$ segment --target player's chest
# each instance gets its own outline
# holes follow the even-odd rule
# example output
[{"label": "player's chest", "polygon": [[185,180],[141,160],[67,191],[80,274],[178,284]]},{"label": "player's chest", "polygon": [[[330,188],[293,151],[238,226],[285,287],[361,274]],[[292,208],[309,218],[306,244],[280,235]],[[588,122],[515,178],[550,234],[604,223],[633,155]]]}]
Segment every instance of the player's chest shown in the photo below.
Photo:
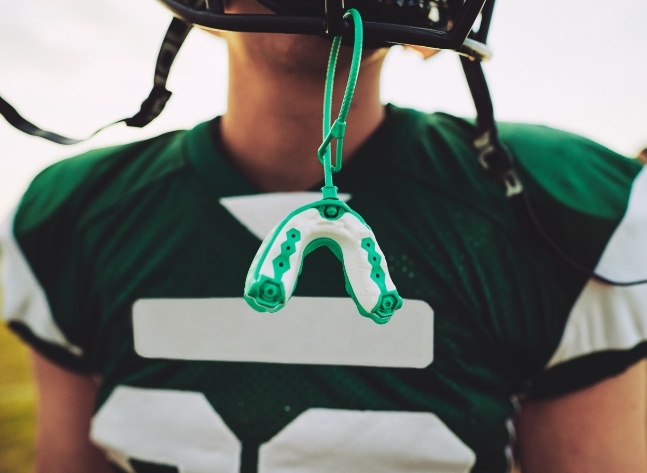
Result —
[{"label": "player's chest", "polygon": [[[371,471],[383,472],[406,471],[413,465],[418,465],[416,471],[442,472],[469,471],[476,461],[476,452],[450,428],[445,417],[447,406],[429,394],[422,396],[418,386],[383,370],[344,369],[337,367],[216,364],[211,366],[184,367],[155,389],[138,386],[120,385],[112,391],[95,416],[92,428],[92,438],[116,458],[125,471],[145,472],[157,471],[273,473],[288,471],[313,473]],[[178,469],[154,469],[152,465],[162,465]],[[497,442],[504,441],[497,431]]]},{"label": "player's chest", "polygon": [[[433,281],[433,267],[427,258],[429,246],[420,245],[410,233],[394,231],[388,215],[375,226],[377,236],[384,235],[384,249],[396,283],[401,285],[405,303],[402,315],[381,329],[358,313],[346,293],[341,263],[325,249],[307,255],[295,294],[298,298],[282,314],[240,314],[245,276],[263,235],[297,203],[251,201],[230,201],[208,221],[204,215],[190,216],[175,226],[166,221],[157,226],[153,224],[113,241],[103,260],[105,281],[99,283],[109,305],[104,310],[121,314],[117,327],[122,327],[129,347],[114,374],[105,399],[93,423],[93,437],[111,452],[126,471],[149,471],[147,464],[171,465],[180,471],[307,472],[403,471],[410,465],[421,465],[419,471],[443,472],[468,471],[476,460],[474,450],[451,429],[469,427],[478,417],[484,436],[491,435],[501,458],[507,442],[505,418],[509,411],[508,399],[498,399],[496,412],[482,413],[468,394],[455,391],[423,371],[435,355],[433,310],[427,301],[435,297],[452,298]],[[136,357],[141,370],[129,371],[129,356]],[[403,378],[389,369],[414,370]],[[136,307],[149,310],[138,320]]]}]

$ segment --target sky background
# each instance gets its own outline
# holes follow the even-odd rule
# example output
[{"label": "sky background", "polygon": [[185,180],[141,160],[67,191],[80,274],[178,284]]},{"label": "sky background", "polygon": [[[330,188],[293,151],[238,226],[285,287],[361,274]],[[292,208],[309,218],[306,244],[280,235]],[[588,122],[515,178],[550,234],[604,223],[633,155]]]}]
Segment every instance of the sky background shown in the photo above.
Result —
[{"label": "sky background", "polygon": [[[540,123],[581,134],[624,154],[634,155],[647,144],[647,0],[497,0],[489,41],[495,57],[485,66],[498,120]],[[28,119],[44,128],[79,138],[110,122],[134,114],[150,90],[154,62],[171,16],[155,0],[0,0],[0,94]],[[48,164],[91,148],[141,139],[172,129],[186,128],[226,111],[227,61],[224,43],[205,33],[195,30],[189,37],[172,70],[168,88],[175,93],[160,118],[143,130],[117,125],[84,144],[66,147],[21,134],[0,118],[0,220],[9,213],[32,178]],[[382,85],[382,101],[429,111],[439,110],[463,116],[474,116],[473,105],[456,55],[446,52],[424,63],[415,53],[394,49],[387,59]]]}]

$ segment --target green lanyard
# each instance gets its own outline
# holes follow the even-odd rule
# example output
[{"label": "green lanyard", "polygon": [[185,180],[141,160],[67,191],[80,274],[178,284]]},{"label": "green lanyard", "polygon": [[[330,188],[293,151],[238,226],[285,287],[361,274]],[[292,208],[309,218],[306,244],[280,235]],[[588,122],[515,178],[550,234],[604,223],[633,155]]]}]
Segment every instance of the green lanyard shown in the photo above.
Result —
[{"label": "green lanyard", "polygon": [[[359,312],[380,324],[388,322],[394,312],[402,306],[402,300],[389,275],[385,257],[378,245],[374,234],[363,218],[337,197],[337,188],[333,184],[333,174],[341,169],[346,120],[354,92],[361,61],[363,32],[361,16],[357,10],[349,9],[343,17],[352,17],[355,37],[351,66],[347,85],[338,118],[331,124],[332,95],[335,69],[342,37],[334,37],[327,73],[324,102],[323,129],[323,141],[317,153],[324,170],[324,185],[322,189],[322,199],[296,209],[280,222],[267,236],[258,251],[251,265],[246,280],[244,297],[250,306],[259,312],[276,312],[286,305],[295,289],[304,259],[308,253],[322,246],[328,247],[343,264],[346,290],[356,304]],[[335,164],[332,163],[331,144],[333,139],[337,139]]]},{"label": "green lanyard", "polygon": [[[337,189],[332,183],[332,174],[340,171],[342,166],[343,143],[346,127],[346,120],[354,93],[361,62],[363,38],[363,30],[361,17],[357,9],[350,9],[344,14],[344,18],[352,15],[355,39],[348,80],[339,115],[331,127],[330,123],[331,119],[332,100],[335,70],[342,37],[334,37],[329,60],[325,85],[323,119],[323,141],[318,150],[318,157],[324,168],[324,187],[322,191],[324,198],[337,196]],[[335,166],[331,162],[331,142],[333,138],[337,140]]]}]

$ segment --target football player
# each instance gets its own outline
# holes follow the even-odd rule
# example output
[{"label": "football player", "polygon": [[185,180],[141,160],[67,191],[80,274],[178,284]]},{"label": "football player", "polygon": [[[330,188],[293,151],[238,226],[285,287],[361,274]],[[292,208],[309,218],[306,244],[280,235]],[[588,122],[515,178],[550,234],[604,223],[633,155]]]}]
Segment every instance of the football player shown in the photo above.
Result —
[{"label": "football player", "polygon": [[[316,152],[322,140],[322,100],[332,36],[345,36],[335,78],[343,85],[352,70],[353,24],[340,0],[240,0],[196,2],[164,1],[178,18],[163,51],[176,49],[187,23],[214,31],[228,42],[230,79],[227,114],[188,129],[145,141],[93,151],[55,164],[37,176],[1,232],[2,313],[12,328],[32,345],[39,398],[37,473],[166,472],[202,473],[447,472],[502,473],[510,470],[515,436],[524,472],[647,473],[647,386],[643,359],[647,353],[647,172],[636,162],[578,136],[543,127],[494,122],[479,61],[488,55],[485,42],[493,0],[349,1],[364,16],[365,48],[345,135],[345,164],[335,176],[340,198],[361,214],[380,242],[392,278],[405,302],[389,323],[379,325],[360,315],[346,293],[341,261],[324,247],[306,257],[293,299],[277,314],[256,314],[242,298],[245,275],[263,238],[290,210],[316,200],[324,175]],[[387,47],[394,42],[459,51],[480,114],[476,122],[440,113],[428,114],[379,103],[378,82]],[[157,86],[169,67],[162,53]],[[333,110],[340,110],[343,90],[335,90]],[[157,109],[163,94],[163,84],[152,97]]]}]

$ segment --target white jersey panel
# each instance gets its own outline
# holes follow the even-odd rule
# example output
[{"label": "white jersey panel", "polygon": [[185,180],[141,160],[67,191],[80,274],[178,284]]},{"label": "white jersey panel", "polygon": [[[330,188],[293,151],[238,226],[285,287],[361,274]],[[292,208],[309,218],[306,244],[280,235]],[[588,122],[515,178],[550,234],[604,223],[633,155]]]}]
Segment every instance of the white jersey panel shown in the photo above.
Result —
[{"label": "white jersey panel", "polygon": [[[468,473],[476,461],[476,454],[434,414],[422,412],[362,411],[313,408],[302,413],[258,450],[258,473],[353,473],[360,472],[383,473]],[[238,473],[240,466],[241,443],[201,393],[118,386],[92,420],[91,439],[106,451],[110,459],[128,473],[134,473],[132,460],[176,467],[182,473]]]},{"label": "white jersey panel", "polygon": [[617,229],[614,233],[597,266],[596,272],[606,278],[622,282],[647,279],[647,166],[637,176],[633,184],[626,213]]},{"label": "white jersey panel", "polygon": [[475,463],[476,455],[433,413],[415,412],[360,411],[325,409],[309,409],[260,448],[258,473],[353,473],[360,472],[383,473],[467,473]]},{"label": "white jersey panel", "polygon": [[[647,339],[647,284],[628,286],[615,286],[604,284],[594,280],[589,280],[570,313],[561,342],[547,366],[551,367],[563,362],[598,351],[628,349]],[[647,169],[643,169],[635,179],[626,213],[609,242],[596,268],[595,272],[606,278],[622,282],[647,279]]]},{"label": "white jersey panel", "polygon": [[44,341],[60,346],[79,358],[83,353],[81,349],[68,341],[54,320],[45,294],[21,251],[13,233],[14,211],[0,227],[0,286],[2,293],[0,312],[7,322],[18,322],[27,326],[35,336]]},{"label": "white jersey panel", "polygon": [[239,471],[241,446],[240,442],[214,410],[202,393],[193,392],[138,388],[119,385],[93,418],[90,435],[93,441],[107,451],[109,458],[128,472],[135,471],[129,463],[133,459],[177,467],[181,473],[235,473]]}]

